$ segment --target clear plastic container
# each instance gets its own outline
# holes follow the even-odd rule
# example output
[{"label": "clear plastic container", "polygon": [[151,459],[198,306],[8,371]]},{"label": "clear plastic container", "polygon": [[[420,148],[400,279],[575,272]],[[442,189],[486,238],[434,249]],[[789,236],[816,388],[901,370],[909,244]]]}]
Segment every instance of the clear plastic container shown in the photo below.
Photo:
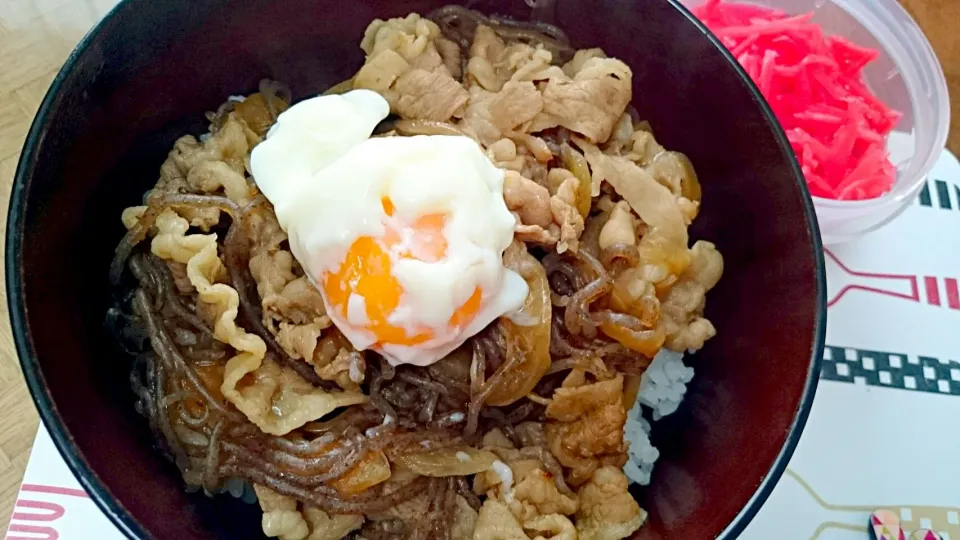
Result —
[{"label": "clear plastic container", "polygon": [[[915,22],[896,0],[746,0],[750,3],[780,10],[790,14],[814,13],[812,21],[822,27],[825,33],[843,36],[856,44],[878,50],[881,55],[864,69],[865,81],[880,99],[904,115],[887,141],[897,175],[893,189],[882,197],[861,201],[839,201],[813,197],[824,244],[835,244],[855,239],[884,225],[901,213],[915,198],[926,180],[926,176],[942,152],[949,132],[950,108],[947,86],[941,66],[931,46]],[[693,8],[702,4],[706,0],[680,0],[686,7]]]}]

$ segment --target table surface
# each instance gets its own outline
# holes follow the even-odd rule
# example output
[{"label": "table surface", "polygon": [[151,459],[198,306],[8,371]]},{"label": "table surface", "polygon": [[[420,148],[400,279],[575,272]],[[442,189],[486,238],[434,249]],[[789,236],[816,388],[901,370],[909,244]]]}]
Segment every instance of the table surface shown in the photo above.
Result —
[{"label": "table surface", "polygon": [[[12,178],[23,140],[33,116],[46,90],[64,59],[84,34],[118,0],[4,0],[0,5],[0,81],[0,208],[6,209]],[[0,529],[4,529],[9,519],[37,427],[38,417],[22,378],[10,331],[8,318],[5,313],[0,319]],[[960,111],[960,35],[952,27],[951,21],[960,20],[960,0],[900,0],[918,21],[933,42],[949,80],[954,111]],[[954,115],[949,146],[954,153],[960,153],[960,113]],[[0,222],[0,245],[4,240],[6,221],[4,217]],[[6,305],[5,290],[0,290],[2,305]]]}]

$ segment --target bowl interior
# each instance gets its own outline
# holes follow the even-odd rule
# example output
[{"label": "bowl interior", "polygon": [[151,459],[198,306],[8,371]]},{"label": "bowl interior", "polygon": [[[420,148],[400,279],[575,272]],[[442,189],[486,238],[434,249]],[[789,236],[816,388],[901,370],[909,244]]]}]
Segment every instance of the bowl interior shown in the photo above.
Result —
[{"label": "bowl interior", "polygon": [[[370,20],[432,10],[447,1],[223,0],[127,0],[108,16],[72,56],[43,104],[24,151],[13,194],[7,246],[8,293],[17,342],[27,379],[55,441],[100,505],[131,536],[184,539],[261,538],[258,509],[229,498],[185,494],[175,468],[153,451],[146,423],[133,411],[127,360],[116,353],[102,325],[108,301],[106,277],[114,246],[124,232],[118,215],[156,181],[159,165],[178,135],[205,132],[204,111],[214,110],[229,95],[253,90],[262,76],[287,82],[301,99],[351,76],[364,59],[357,44]],[[579,47],[599,46],[630,64],[635,74],[634,103],[665,146],[686,153],[699,170],[705,204],[692,236],[716,242],[726,261],[725,277],[709,297],[708,314],[720,333],[693,361],[698,371],[681,411],[654,426],[654,442],[662,449],[651,489],[636,493],[652,516],[639,538],[709,538],[743,527],[787,463],[812,398],[823,331],[822,264],[811,206],[785,142],[753,88],[700,28],[671,2],[557,1],[551,15]],[[482,1],[469,4],[483,11],[530,17],[524,2]]]}]

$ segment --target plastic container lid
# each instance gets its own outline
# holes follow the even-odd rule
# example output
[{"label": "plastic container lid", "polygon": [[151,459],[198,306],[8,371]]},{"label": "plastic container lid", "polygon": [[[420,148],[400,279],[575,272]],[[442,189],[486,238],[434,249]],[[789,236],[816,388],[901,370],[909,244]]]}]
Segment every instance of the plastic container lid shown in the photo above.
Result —
[{"label": "plastic container lid", "polygon": [[[858,45],[876,49],[881,55],[864,69],[865,81],[878,97],[904,115],[886,142],[897,172],[893,190],[879,198],[861,201],[839,201],[813,197],[824,243],[835,244],[853,240],[884,225],[902,212],[914,199],[926,181],[926,176],[942,152],[949,132],[950,108],[947,86],[941,66],[931,46],[915,22],[896,0],[748,0],[753,4],[777,9],[790,14],[814,12],[812,21],[822,27],[826,34],[840,35]],[[701,5],[706,0],[681,0],[689,9]]]}]

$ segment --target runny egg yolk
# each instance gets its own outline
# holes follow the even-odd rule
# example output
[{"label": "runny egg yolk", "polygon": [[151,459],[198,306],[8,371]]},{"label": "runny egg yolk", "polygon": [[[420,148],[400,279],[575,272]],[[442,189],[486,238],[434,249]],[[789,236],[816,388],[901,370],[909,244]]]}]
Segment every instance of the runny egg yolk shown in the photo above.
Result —
[{"label": "runny egg yolk", "polygon": [[[373,347],[384,344],[413,346],[425,343],[435,337],[435,332],[425,325],[398,326],[389,321],[399,306],[404,291],[401,282],[391,272],[392,262],[398,258],[413,259],[428,263],[443,261],[447,255],[447,240],[443,232],[447,219],[447,214],[438,213],[421,216],[409,224],[395,215],[395,207],[388,197],[383,197],[381,201],[386,218],[384,219],[385,233],[380,239],[368,236],[359,237],[351,244],[338,270],[325,273],[320,280],[329,304],[337,310],[342,319],[350,319],[351,297],[355,295],[363,300],[362,305],[365,312],[365,327],[377,340]],[[483,292],[480,287],[476,287],[472,295],[456,309],[449,320],[450,329],[459,332],[473,320],[480,308]]]}]

